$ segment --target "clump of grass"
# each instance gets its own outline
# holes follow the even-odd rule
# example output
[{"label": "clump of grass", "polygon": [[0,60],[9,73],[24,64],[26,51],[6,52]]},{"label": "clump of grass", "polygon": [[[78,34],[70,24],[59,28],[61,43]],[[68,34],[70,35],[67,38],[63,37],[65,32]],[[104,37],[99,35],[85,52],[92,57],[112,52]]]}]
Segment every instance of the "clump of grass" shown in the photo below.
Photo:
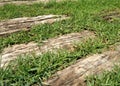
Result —
[{"label": "clump of grass", "polygon": [[[2,51],[2,49],[6,47],[14,44],[27,43],[31,41],[34,41],[39,42],[46,39],[51,38],[56,36],[74,32],[79,32],[82,30],[89,30],[94,31],[97,35],[99,39],[103,39],[103,41],[115,42],[120,40],[119,38],[119,34],[118,29],[119,31],[120,26],[119,22],[114,22],[112,23],[106,22],[103,20],[99,20],[98,17],[100,16],[95,16],[96,13],[100,13],[104,8],[104,10],[120,8],[119,5],[120,1],[118,0],[117,1],[113,0],[110,3],[109,0],[104,1],[104,0],[101,1],[102,3],[98,3],[100,2],[96,0],[83,1],[85,0],[79,1],[70,1],[72,2],[65,1],[57,3],[58,2],[53,2],[45,4],[41,3],[30,5],[19,5],[19,6],[11,4],[7,5],[4,6],[0,8],[0,20],[14,18],[19,17],[30,16],[34,16],[46,14],[65,14],[70,16],[71,18],[72,19],[60,22],[55,23],[51,25],[49,24],[39,25],[34,27],[28,32],[20,31],[22,32],[11,34],[10,36],[6,37],[0,37],[0,51]],[[103,3],[104,3],[104,5],[102,4]]]},{"label": "clump of grass", "polygon": [[78,31],[82,31],[80,29],[71,27],[71,25],[69,25],[71,20],[67,20],[65,21],[57,22],[51,25],[49,24],[40,25],[32,27],[33,28],[29,31],[28,32],[22,31],[18,33],[11,34],[10,36],[6,37],[0,37],[0,49],[2,52],[2,49],[6,47],[11,45],[23,43],[27,43],[31,41],[34,41],[39,43],[43,41],[43,40],[47,40],[48,39],[59,35],[63,35],[69,33]]},{"label": "clump of grass", "polygon": [[87,81],[87,86],[119,86],[120,84],[120,68],[117,64],[112,71],[107,71],[99,75],[95,75],[88,78]]},{"label": "clump of grass", "polygon": [[[96,41],[94,39],[91,43],[91,40],[85,43],[82,43],[78,45],[74,45],[76,46],[76,48],[74,52],[70,52],[63,50],[61,50],[57,53],[51,53],[49,52],[40,56],[35,56],[34,53],[31,55],[22,56],[14,62],[14,61],[10,63],[8,67],[4,69],[0,69],[0,84],[3,85],[29,85],[27,86],[34,84],[40,84],[40,80],[42,82],[48,78],[57,71],[65,68],[76,61],[78,59],[87,55],[91,53],[101,52],[102,48],[106,46],[102,44],[101,44],[100,40]],[[92,43],[94,43],[95,44],[91,46]]]},{"label": "clump of grass", "polygon": [[[93,42],[92,40],[87,41],[83,44],[79,44],[76,48],[74,52],[62,52],[57,54],[53,54],[49,53],[37,57],[33,55],[34,56],[24,56],[24,59],[20,59],[15,62],[17,65],[14,67],[9,66],[5,69],[0,69],[0,85],[7,85],[5,86],[12,85],[17,85],[15,86],[24,85],[30,85],[38,83],[40,84],[42,79],[43,80],[49,77],[57,71],[66,67],[71,64],[78,59],[79,59],[89,54],[102,52],[101,49],[103,49],[116,42],[120,42],[120,26],[119,22],[116,22],[110,23],[103,20],[98,19],[98,16],[93,15],[102,11],[102,10],[115,9],[117,8],[120,9],[120,0],[110,0],[112,1],[106,0],[99,0],[101,1],[95,0],[87,0],[89,1],[83,0],[77,0],[79,1],[70,2],[66,1],[58,3],[54,2],[46,4],[38,3],[39,4],[27,5],[21,5],[17,6],[12,4],[6,5],[0,8],[0,20],[13,18],[27,16],[34,16],[46,14],[64,14],[68,15],[72,18],[69,20],[64,21],[55,23],[51,25],[47,24],[41,25],[36,26],[28,32],[23,32],[11,34],[10,36],[6,37],[0,37],[0,49],[2,52],[2,49],[6,47],[14,44],[27,43],[31,41],[34,41],[39,43],[42,41],[56,36],[74,32],[79,32],[82,30],[87,30],[94,31],[96,34],[96,38]],[[12,62],[11,65],[15,65]]]}]

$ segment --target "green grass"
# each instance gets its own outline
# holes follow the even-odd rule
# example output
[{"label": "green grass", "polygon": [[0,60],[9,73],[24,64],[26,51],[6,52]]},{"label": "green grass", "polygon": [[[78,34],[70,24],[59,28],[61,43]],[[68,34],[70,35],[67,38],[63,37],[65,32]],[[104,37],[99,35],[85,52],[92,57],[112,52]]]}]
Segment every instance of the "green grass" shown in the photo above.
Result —
[{"label": "green grass", "polygon": [[[1,80],[0,84],[6,85],[10,85],[11,84],[16,86],[23,85],[29,86],[35,84],[40,84],[40,79],[42,83],[42,81],[47,79],[48,78],[57,71],[65,68],[76,61],[76,60],[81,58],[87,55],[88,54],[92,53],[101,52],[103,47],[105,47],[105,45],[101,45],[101,41],[99,39],[98,41],[92,40],[92,43],[90,39],[89,41],[83,44],[84,43],[79,44],[75,51],[76,52],[68,52],[64,50],[61,50],[56,54],[48,52],[49,53],[44,54],[41,56],[35,56],[34,53],[31,55],[27,55],[22,57],[22,56],[14,62],[14,61],[9,64],[9,66],[5,69],[0,69],[0,82]],[[95,43],[94,44],[94,45],[91,44]]]},{"label": "green grass", "polygon": [[[98,3],[100,2],[95,0],[91,1],[92,0],[88,1],[82,0],[83,1],[73,2],[69,2],[67,1],[58,3],[54,2],[48,3],[49,4],[45,4],[39,3],[41,4],[26,5],[14,6],[16,5],[6,5],[0,8],[0,19],[6,19],[19,17],[28,16],[34,16],[46,14],[65,14],[70,16],[71,18],[70,20],[66,21],[59,22],[51,25],[47,24],[40,26],[33,27],[33,29],[28,32],[22,32],[14,34],[12,34],[9,36],[5,38],[6,37],[0,37],[0,50],[1,50],[5,47],[9,46],[10,45],[22,43],[26,43],[30,41],[39,41],[43,40],[60,35],[73,32],[80,32],[80,31],[85,29],[95,31],[99,38],[104,40],[108,40],[114,42],[117,40],[119,40],[118,28],[120,28],[119,22],[113,22],[112,24],[99,19],[98,20],[99,15],[96,16],[96,14],[101,12],[102,10],[106,10],[120,8],[119,5],[120,1],[119,0],[115,1],[114,0],[108,1],[102,1],[102,3]],[[47,32],[47,36],[46,34]]]},{"label": "green grass", "polygon": [[120,86],[120,67],[119,66],[115,66],[113,70],[111,71],[107,71],[99,75],[96,75],[95,77],[95,75],[88,78],[87,81],[87,86]]},{"label": "green grass", "polygon": [[61,52],[61,50],[58,54],[54,54],[48,53],[37,57],[33,55],[34,56],[28,56],[27,55],[25,59],[19,59],[15,68],[9,67],[4,70],[5,69],[0,69],[0,84],[4,86],[5,84],[8,85],[13,85],[15,86],[24,85],[28,86],[35,83],[40,83],[41,81],[39,80],[43,80],[49,77],[56,71],[64,68],[72,63],[78,59],[79,59],[89,54],[102,52],[102,49],[106,48],[110,45],[120,41],[120,19],[111,23],[106,21],[101,18],[99,14],[105,10],[107,10],[120,9],[120,0],[79,0],[75,2],[76,1],[70,2],[71,1],[58,2],[60,3],[53,2],[46,4],[38,3],[40,4],[26,5],[21,5],[17,6],[11,4],[0,7],[0,20],[10,19],[12,18],[28,16],[36,16],[46,14],[65,14],[71,17],[71,19],[59,22],[57,22],[53,24],[47,24],[35,26],[28,32],[20,31],[22,32],[11,34],[10,36],[4,37],[0,37],[0,49],[2,53],[2,49],[6,47],[14,44],[27,43],[31,41],[35,41],[39,44],[44,40],[60,35],[61,35],[74,32],[79,32],[83,30],[87,30],[94,31],[96,34],[96,39],[87,41],[86,43],[81,44],[77,45],[76,50],[73,52]]}]

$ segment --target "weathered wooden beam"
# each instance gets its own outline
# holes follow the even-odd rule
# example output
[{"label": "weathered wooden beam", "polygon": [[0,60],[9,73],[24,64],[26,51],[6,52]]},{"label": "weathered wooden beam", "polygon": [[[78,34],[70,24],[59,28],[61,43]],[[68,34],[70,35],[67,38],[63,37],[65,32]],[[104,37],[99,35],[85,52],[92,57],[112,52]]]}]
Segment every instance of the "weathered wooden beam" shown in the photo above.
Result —
[{"label": "weathered wooden beam", "polygon": [[[38,3],[42,2],[43,3],[47,3],[51,1],[52,0],[0,0],[0,6],[2,6],[6,4],[14,4],[18,5],[25,4],[29,5],[34,3]],[[62,1],[64,0],[55,0],[57,2]]]},{"label": "weathered wooden beam", "polygon": [[8,35],[12,33],[18,32],[24,30],[26,31],[31,29],[32,26],[35,25],[47,23],[52,23],[58,21],[64,20],[70,18],[64,15],[44,15],[42,16],[32,17],[28,17],[18,18],[2,21],[0,23],[0,36]]},{"label": "weathered wooden beam", "polygon": [[9,61],[13,60],[19,56],[19,55],[23,55],[28,53],[29,55],[32,52],[36,54],[34,55],[40,55],[49,51],[51,51],[52,53],[52,51],[56,52],[59,49],[65,49],[69,51],[73,51],[74,49],[74,43],[81,42],[83,42],[90,38],[96,37],[94,36],[96,35],[92,32],[86,30],[78,33],[72,33],[57,37],[49,39],[45,41],[44,40],[42,46],[39,47],[37,43],[29,42],[31,43],[26,44],[22,44],[14,45],[3,50],[2,55],[1,66],[5,65],[5,64],[9,63]]},{"label": "weathered wooden beam", "polygon": [[120,46],[117,48],[119,48],[118,50],[110,51],[105,52],[101,54],[95,54],[91,56],[89,56],[83,59],[78,60],[77,63],[76,63],[72,65],[67,68],[57,72],[54,76],[49,79],[45,83],[49,84],[49,86],[86,86],[85,79],[85,77],[91,75],[100,74],[102,72],[108,70],[106,71],[110,71],[113,67],[114,65],[119,63],[120,59]]},{"label": "weathered wooden beam", "polygon": [[113,10],[107,10],[102,12],[97,16],[101,16],[103,20],[110,22],[116,21],[116,20],[120,19],[120,9],[115,9]]}]

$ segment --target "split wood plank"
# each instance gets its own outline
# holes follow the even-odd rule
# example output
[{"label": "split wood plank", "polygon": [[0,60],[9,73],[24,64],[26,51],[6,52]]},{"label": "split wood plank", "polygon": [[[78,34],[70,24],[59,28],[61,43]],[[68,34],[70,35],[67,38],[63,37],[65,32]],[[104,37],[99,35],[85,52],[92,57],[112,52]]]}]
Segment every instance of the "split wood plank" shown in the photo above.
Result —
[{"label": "split wood plank", "polygon": [[64,15],[54,15],[50,14],[52,15],[46,15],[34,17],[28,17],[18,18],[2,21],[0,23],[0,36],[8,35],[12,33],[18,32],[23,30],[26,31],[30,30],[32,26],[40,24],[51,23],[55,23],[53,22],[64,20],[70,18]]},{"label": "split wood plank", "polygon": [[12,60],[16,59],[19,55],[23,55],[28,53],[29,54],[33,52],[34,53],[36,54],[34,55],[40,55],[49,51],[52,52],[54,51],[55,52],[59,49],[65,49],[69,51],[73,51],[74,49],[74,43],[83,42],[90,38],[94,38],[95,36],[96,35],[92,32],[85,30],[86,31],[82,31],[78,33],[72,33],[57,37],[49,39],[45,41],[44,40],[42,46],[38,46],[38,44],[36,43],[31,42],[27,44],[22,44],[14,45],[10,47],[4,49],[2,53],[1,66],[2,67],[6,64],[10,62]]},{"label": "split wood plank", "polygon": [[99,74],[103,72],[104,71],[108,71],[112,70],[112,69],[115,64],[119,64],[120,60],[120,45],[119,47],[118,45],[117,50],[112,51],[108,51],[101,54],[95,54],[91,56],[89,56],[83,59],[78,60],[77,63],[76,63],[72,65],[67,68],[57,72],[52,78],[45,82],[46,83],[50,86],[86,86],[85,79],[86,76]]}]

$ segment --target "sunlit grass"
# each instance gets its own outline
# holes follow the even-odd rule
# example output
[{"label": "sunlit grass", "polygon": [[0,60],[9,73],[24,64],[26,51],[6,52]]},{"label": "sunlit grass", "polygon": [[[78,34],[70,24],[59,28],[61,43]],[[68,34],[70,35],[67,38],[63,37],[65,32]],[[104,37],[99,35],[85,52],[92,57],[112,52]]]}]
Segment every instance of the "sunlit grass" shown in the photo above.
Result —
[{"label": "sunlit grass", "polygon": [[[102,52],[102,50],[108,47],[108,46],[120,41],[120,26],[119,22],[114,21],[111,23],[106,21],[102,19],[101,18],[99,14],[104,10],[115,9],[120,9],[120,0],[77,0],[79,1],[75,1],[69,2],[71,1],[58,2],[60,3],[53,2],[46,4],[41,3],[30,5],[21,5],[17,6],[11,4],[0,7],[0,20],[2,20],[14,18],[27,16],[28,17],[41,15],[46,14],[62,14],[67,15],[71,17],[69,20],[66,20],[52,24],[47,24],[35,26],[31,27],[33,28],[28,32],[24,32],[22,31],[18,33],[11,34],[10,36],[4,37],[0,37],[0,48],[1,52],[6,47],[11,45],[23,43],[27,43],[31,41],[35,41],[39,44],[44,40],[61,35],[74,32],[80,32],[83,30],[87,30],[92,31],[96,34],[96,39],[92,40],[89,40],[84,43],[80,44],[78,44],[74,52],[63,52],[61,51],[57,54],[55,54],[47,53],[41,56],[29,56],[31,55],[25,56],[25,58],[24,59],[20,59],[13,63],[11,64],[13,65],[17,64],[14,69],[11,67],[9,67],[4,70],[5,69],[0,69],[0,85],[7,85],[5,86],[12,85],[17,86],[22,85],[26,85],[28,86],[37,83],[39,84],[41,81],[49,77],[57,71],[66,67],[76,61],[76,60],[86,56],[87,55],[93,53],[98,53]],[[93,82],[95,81],[91,81],[89,84]],[[99,86],[101,85],[97,85],[95,86]]]},{"label": "sunlit grass", "polygon": [[[19,56],[21,57],[15,61],[11,62],[7,68],[5,69],[0,69],[0,82],[1,80],[0,84],[9,85],[9,84],[18,85],[27,85],[29,86],[33,84],[40,84],[40,83],[39,79],[42,82],[48,78],[57,71],[65,68],[76,61],[77,60],[81,58],[86,56],[88,54],[99,52],[99,53],[102,52],[103,47],[107,47],[108,46],[102,45],[100,40],[89,40],[89,41],[85,43],[75,44],[76,47],[74,52],[70,52],[63,50],[58,51],[58,53],[51,53],[49,52],[44,54],[40,56],[35,56],[34,53],[30,55],[23,56]],[[95,43],[94,44],[94,45],[91,44]]]},{"label": "sunlit grass", "polygon": [[116,65],[112,71],[107,71],[99,75],[95,75],[88,78],[87,81],[87,86],[119,86],[120,84],[120,67]]}]

